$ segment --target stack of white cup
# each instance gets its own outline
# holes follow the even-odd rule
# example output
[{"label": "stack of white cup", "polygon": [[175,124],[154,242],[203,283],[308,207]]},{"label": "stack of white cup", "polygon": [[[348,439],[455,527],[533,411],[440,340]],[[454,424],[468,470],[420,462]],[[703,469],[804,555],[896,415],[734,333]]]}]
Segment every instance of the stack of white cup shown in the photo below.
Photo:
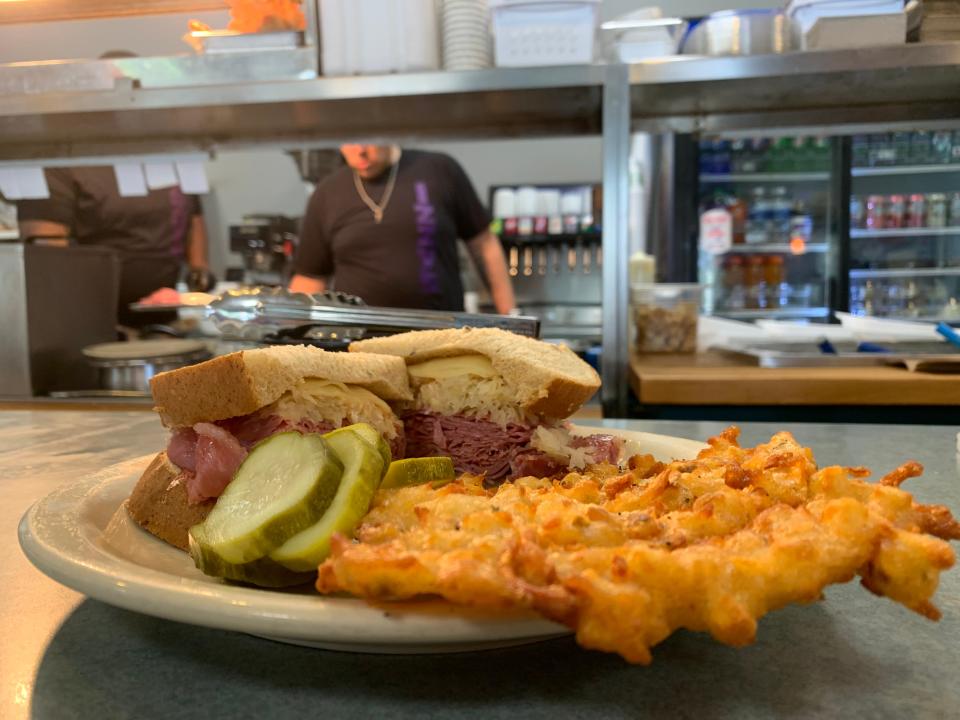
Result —
[{"label": "stack of white cup", "polygon": [[487,0],[443,0],[443,65],[445,70],[474,70],[492,67],[492,47],[489,26],[489,13]]}]

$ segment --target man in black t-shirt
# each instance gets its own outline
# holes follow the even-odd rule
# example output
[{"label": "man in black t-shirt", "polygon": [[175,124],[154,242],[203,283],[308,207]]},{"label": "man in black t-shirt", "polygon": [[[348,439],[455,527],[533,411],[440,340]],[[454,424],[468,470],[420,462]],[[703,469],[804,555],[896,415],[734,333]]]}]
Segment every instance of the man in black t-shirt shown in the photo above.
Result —
[{"label": "man in black t-shirt", "polygon": [[332,288],[358,296],[373,306],[463,310],[463,293],[456,244],[457,238],[464,240],[486,276],[497,312],[508,313],[514,309],[514,298],[500,241],[488,230],[489,218],[464,171],[451,157],[438,153],[400,149],[394,146],[345,145],[340,148],[347,165],[321,182],[308,202],[290,290],[313,293]]},{"label": "man in black t-shirt", "polygon": [[[207,238],[197,197],[185,195],[178,186],[152,190],[142,197],[120,197],[114,170],[109,165],[52,169],[44,170],[50,196],[46,199],[17,201],[21,238],[44,237],[49,244],[64,244],[70,239],[81,245],[94,245],[115,249],[121,262],[118,319],[121,324],[136,326],[168,318],[155,313],[137,314],[129,310],[128,305],[162,287],[175,287],[183,262],[193,270],[204,271],[208,269]],[[50,238],[62,240],[50,242]]]}]

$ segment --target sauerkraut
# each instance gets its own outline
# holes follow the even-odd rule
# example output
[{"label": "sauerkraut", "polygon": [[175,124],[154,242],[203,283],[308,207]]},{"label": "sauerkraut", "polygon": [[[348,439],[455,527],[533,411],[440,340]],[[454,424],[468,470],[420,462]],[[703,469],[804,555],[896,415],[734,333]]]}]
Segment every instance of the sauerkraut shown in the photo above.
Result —
[{"label": "sauerkraut", "polygon": [[388,441],[397,436],[399,422],[391,409],[383,400],[364,388],[326,381],[310,380],[285,394],[268,409],[269,414],[274,414],[294,424],[303,419],[319,422],[327,422],[337,426],[365,422],[372,424]]},{"label": "sauerkraut", "polygon": [[594,462],[592,448],[587,446],[581,447],[575,447],[571,446],[572,436],[566,428],[560,427],[549,428],[541,425],[535,429],[529,446],[549,456],[567,463],[571,469],[583,469]]},{"label": "sauerkraut", "polygon": [[415,410],[427,410],[446,415],[462,414],[484,418],[503,426],[511,422],[522,423],[531,421],[520,408],[515,397],[510,395],[501,376],[483,378],[469,374],[434,379],[428,379],[413,383],[416,397]]}]

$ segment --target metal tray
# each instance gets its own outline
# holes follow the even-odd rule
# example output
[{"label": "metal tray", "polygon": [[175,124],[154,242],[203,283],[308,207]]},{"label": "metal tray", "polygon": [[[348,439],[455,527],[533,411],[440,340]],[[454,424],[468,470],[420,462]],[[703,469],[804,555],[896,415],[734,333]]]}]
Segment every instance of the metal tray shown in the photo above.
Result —
[{"label": "metal tray", "polygon": [[304,33],[300,31],[286,31],[247,33],[240,33],[227,30],[191,31],[190,36],[205,53],[231,52],[261,50],[291,50],[304,46]]},{"label": "metal tray", "polygon": [[823,353],[816,343],[801,342],[797,343],[758,343],[745,347],[720,346],[713,349],[723,354],[759,367],[779,368],[788,367],[859,367],[894,365],[917,367],[919,363],[960,363],[960,349],[945,342],[919,342],[881,343],[890,352],[857,352],[857,343],[833,342],[837,354]]}]

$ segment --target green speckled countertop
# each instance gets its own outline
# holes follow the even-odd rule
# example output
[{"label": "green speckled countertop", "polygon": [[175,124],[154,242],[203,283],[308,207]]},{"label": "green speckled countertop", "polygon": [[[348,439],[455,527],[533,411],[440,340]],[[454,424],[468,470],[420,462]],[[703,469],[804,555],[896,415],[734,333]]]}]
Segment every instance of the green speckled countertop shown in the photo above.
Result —
[{"label": "green speckled countertop", "polygon": [[[315,716],[325,718],[642,718],[763,718],[767,717],[914,718],[960,718],[960,570],[947,571],[935,600],[944,618],[934,624],[853,584],[827,589],[825,602],[786,608],[761,620],[756,644],[742,649],[726,648],[702,634],[679,632],[656,648],[651,667],[631,667],[618,657],[579,649],[570,638],[509,649],[449,655],[385,656],[315,650],[157,619],[90,600],[48,579],[29,564],[16,543],[17,523],[30,505],[69,479],[160,448],[165,433],[149,412],[0,411],[0,531],[4,541],[0,548],[0,718],[269,718]],[[743,442],[765,440],[774,430],[787,429],[813,448],[820,464],[865,464],[881,474],[910,457],[925,463],[927,473],[905,485],[923,502],[938,502],[960,512],[956,453],[958,428],[950,427],[745,424]],[[723,428],[719,423],[627,421],[609,424],[701,440]]]}]

